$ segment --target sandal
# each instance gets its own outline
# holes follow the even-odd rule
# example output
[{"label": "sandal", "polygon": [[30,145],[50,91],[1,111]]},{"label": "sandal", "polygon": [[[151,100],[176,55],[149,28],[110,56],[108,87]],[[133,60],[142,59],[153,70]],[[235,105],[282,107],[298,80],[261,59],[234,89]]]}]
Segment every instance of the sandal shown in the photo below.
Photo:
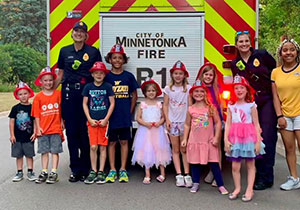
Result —
[{"label": "sandal", "polygon": [[246,197],[245,193],[242,197],[242,201],[245,202],[250,202],[252,199],[254,194],[251,195],[253,196],[247,197]]},{"label": "sandal", "polygon": [[144,183],[146,185],[151,184],[151,178],[149,177],[144,177],[143,181],[143,185]]},{"label": "sandal", "polygon": [[228,197],[230,201],[231,200],[236,200],[238,198],[239,194],[236,194],[230,193]]},{"label": "sandal", "polygon": [[160,175],[156,177],[156,180],[161,183],[163,183],[165,181],[165,177],[162,175]]}]

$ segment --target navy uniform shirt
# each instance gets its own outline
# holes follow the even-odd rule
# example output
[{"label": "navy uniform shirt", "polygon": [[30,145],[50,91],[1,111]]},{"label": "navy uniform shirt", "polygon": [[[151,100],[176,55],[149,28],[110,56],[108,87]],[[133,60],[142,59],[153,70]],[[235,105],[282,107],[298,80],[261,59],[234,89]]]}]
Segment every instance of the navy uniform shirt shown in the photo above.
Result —
[{"label": "navy uniform shirt", "polygon": [[239,56],[234,60],[232,62],[231,68],[233,76],[237,74],[244,77],[248,80],[250,84],[256,91],[260,91],[263,94],[272,94],[271,85],[271,81],[270,79],[272,70],[276,67],[276,62],[274,58],[265,50],[255,50],[251,48],[252,53],[247,62],[247,63]]},{"label": "navy uniform shirt", "polygon": [[79,83],[84,84],[90,82],[94,81],[93,80],[89,71],[90,69],[96,61],[102,61],[100,53],[100,51],[94,47],[86,44],[85,43],[82,49],[78,51],[75,50],[74,45],[74,44],[61,48],[58,60],[58,68],[64,70],[64,74],[63,76],[62,83],[66,82],[67,83]]}]

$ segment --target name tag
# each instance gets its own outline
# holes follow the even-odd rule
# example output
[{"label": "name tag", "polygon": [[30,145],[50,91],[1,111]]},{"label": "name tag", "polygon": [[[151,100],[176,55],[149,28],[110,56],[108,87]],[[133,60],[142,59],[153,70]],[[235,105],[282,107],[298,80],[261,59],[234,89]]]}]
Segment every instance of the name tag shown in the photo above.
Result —
[{"label": "name tag", "polygon": [[70,59],[74,59],[74,56],[69,56],[66,58]]}]

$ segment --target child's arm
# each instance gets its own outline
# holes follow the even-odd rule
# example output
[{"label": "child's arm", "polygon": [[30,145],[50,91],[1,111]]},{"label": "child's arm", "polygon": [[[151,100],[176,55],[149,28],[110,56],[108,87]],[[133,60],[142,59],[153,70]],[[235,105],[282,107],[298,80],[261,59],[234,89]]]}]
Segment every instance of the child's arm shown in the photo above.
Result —
[{"label": "child's arm", "polygon": [[260,124],[259,124],[257,108],[254,106],[252,106],[251,110],[252,120],[253,118],[253,123],[255,127],[257,135],[257,141],[255,145],[255,153],[258,154],[259,154],[260,150],[261,140],[262,142],[261,131]]},{"label": "child's arm", "polygon": [[228,138],[229,134],[229,130],[231,125],[232,119],[232,117],[231,112],[229,108],[227,108],[227,119],[225,125],[224,140],[224,149],[226,153],[230,153],[231,148],[232,144],[230,143]]},{"label": "child's arm", "polygon": [[84,96],[83,99],[83,109],[85,114],[88,121],[92,127],[96,127],[97,125],[97,121],[91,118],[89,113],[88,104],[88,97]]},{"label": "child's arm", "polygon": [[142,113],[141,104],[138,108],[137,115],[137,122],[141,125],[145,126],[149,129],[153,128],[152,127],[152,123],[150,122],[145,122],[142,118]]},{"label": "child's arm", "polygon": [[107,113],[104,119],[100,121],[100,126],[102,127],[106,126],[111,115],[114,109],[115,105],[115,97],[113,96],[109,96],[110,105]]},{"label": "child's arm", "polygon": [[36,132],[37,134],[36,129],[36,121],[34,118],[33,123],[33,133],[31,137],[30,136],[31,141],[34,141],[36,138]]},{"label": "child's arm", "polygon": [[137,90],[136,90],[132,92],[131,105],[131,109],[130,110],[132,115],[134,112],[137,100]]},{"label": "child's arm", "polygon": [[186,117],[186,118],[184,126],[184,132],[183,139],[181,143],[181,145],[182,147],[186,147],[188,140],[190,129],[191,121],[191,117],[188,111]]},{"label": "child's arm", "polygon": [[276,85],[273,81],[272,85],[273,101],[274,106],[276,114],[278,117],[277,116],[278,126],[282,129],[283,129],[287,127],[287,123],[284,117],[283,116],[281,108],[281,104],[278,94]]},{"label": "child's arm", "polygon": [[218,146],[220,142],[221,135],[222,129],[222,124],[220,119],[219,114],[216,108],[214,106],[213,109],[213,114],[214,126],[214,130],[215,132],[214,137],[212,143],[214,146]]},{"label": "child's arm", "polygon": [[15,118],[10,118],[9,123],[10,138],[11,143],[13,144],[17,141],[16,140],[14,132]]},{"label": "child's arm", "polygon": [[164,115],[163,114],[163,110],[161,110],[161,117],[160,121],[156,122],[154,122],[154,126],[157,127],[161,126],[161,124],[162,126],[165,121]]},{"label": "child's arm", "polygon": [[163,111],[166,123],[166,127],[168,131],[170,131],[171,123],[168,117],[168,112],[169,102],[169,98],[167,94],[164,94],[163,105]]},{"label": "child's arm", "polygon": [[36,126],[36,131],[37,131],[36,135],[38,136],[42,136],[43,132],[43,130],[40,126],[40,118],[35,117],[37,118],[35,118]]}]

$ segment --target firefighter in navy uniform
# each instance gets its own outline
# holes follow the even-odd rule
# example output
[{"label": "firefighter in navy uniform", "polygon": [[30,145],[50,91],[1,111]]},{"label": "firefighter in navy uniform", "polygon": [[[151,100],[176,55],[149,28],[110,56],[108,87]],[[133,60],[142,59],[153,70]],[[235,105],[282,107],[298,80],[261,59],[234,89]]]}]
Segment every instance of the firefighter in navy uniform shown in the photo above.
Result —
[{"label": "firefighter in navy uniform", "polygon": [[271,80],[270,78],[272,70],[276,67],[276,60],[265,50],[255,50],[251,48],[250,35],[248,31],[242,31],[236,33],[235,43],[238,54],[236,59],[232,61],[231,69],[232,69],[233,76],[237,74],[246,78],[249,82],[256,92],[255,97],[255,101],[257,105],[259,120],[262,131],[263,142],[266,146],[265,150],[266,154],[260,159],[256,159],[256,176],[254,188],[256,190],[263,190],[272,187],[274,182],[274,172],[273,170],[275,162],[275,158],[277,137],[277,119],[273,104],[272,90],[271,85]]},{"label": "firefighter in navy uniform", "polygon": [[76,182],[80,180],[83,181],[88,174],[90,169],[90,165],[89,142],[85,116],[82,104],[83,99],[82,92],[84,85],[93,81],[89,70],[96,61],[102,61],[99,50],[94,47],[88,45],[84,42],[88,39],[88,30],[87,26],[84,22],[80,21],[74,25],[72,32],[72,38],[74,42],[73,44],[63,47],[60,51],[58,62],[59,71],[57,80],[55,81],[56,87],[61,83],[62,85],[62,116],[65,122],[66,133],[68,142],[68,146],[70,158],[70,167],[72,172],[69,178],[69,182]]}]

